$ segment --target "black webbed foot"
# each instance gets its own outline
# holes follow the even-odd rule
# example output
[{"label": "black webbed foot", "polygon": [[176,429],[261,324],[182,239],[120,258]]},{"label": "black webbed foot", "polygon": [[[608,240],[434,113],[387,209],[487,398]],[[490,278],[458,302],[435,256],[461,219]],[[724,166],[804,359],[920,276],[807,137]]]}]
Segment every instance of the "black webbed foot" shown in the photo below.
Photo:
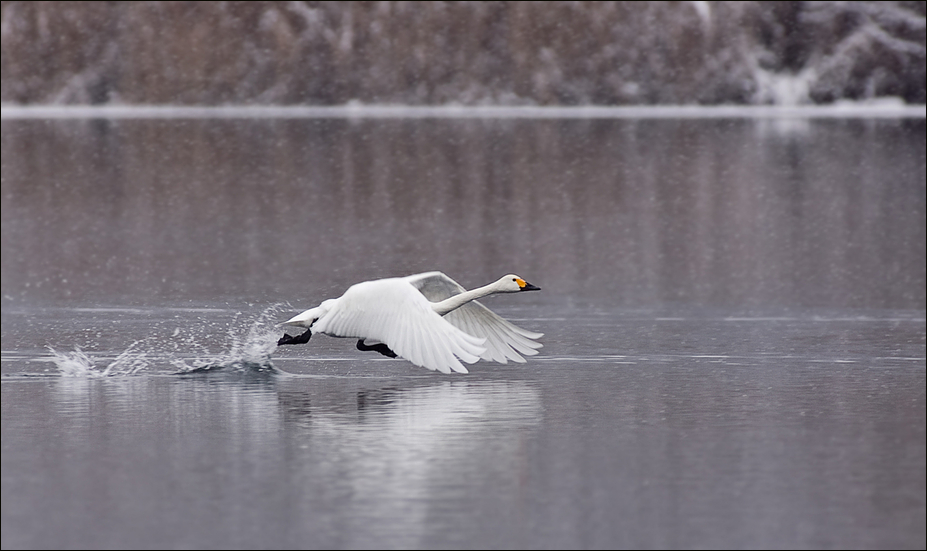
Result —
[{"label": "black webbed foot", "polygon": [[375,351],[381,354],[390,358],[396,358],[397,354],[391,350],[388,346],[383,343],[378,343],[374,345],[368,345],[364,343],[364,339],[359,339],[356,345],[357,349],[363,351]]},{"label": "black webbed foot", "polygon": [[311,329],[307,329],[305,332],[298,336],[292,336],[286,333],[278,340],[277,345],[300,344],[304,344],[310,341],[311,335]]}]

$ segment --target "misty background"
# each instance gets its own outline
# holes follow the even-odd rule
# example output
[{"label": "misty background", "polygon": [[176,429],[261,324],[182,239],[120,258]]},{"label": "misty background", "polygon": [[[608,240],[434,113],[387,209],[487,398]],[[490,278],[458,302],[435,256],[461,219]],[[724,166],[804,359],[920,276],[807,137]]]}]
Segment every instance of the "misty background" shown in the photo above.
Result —
[{"label": "misty background", "polygon": [[180,105],[397,103],[415,105],[456,103],[469,105],[774,104],[826,103],[894,95],[910,103],[925,103],[925,2],[203,2],[6,2],[2,2],[2,47],[0,100],[9,104],[175,104]]}]

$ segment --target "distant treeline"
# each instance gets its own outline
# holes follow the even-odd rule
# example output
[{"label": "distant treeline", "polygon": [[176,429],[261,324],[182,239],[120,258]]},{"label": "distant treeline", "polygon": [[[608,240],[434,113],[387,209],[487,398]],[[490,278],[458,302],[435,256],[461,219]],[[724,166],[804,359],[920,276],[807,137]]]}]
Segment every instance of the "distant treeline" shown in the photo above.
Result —
[{"label": "distant treeline", "polygon": [[343,104],[348,102],[422,104],[618,104],[817,103],[895,95],[913,103],[925,103],[925,2],[138,2],[2,2],[2,7],[2,49],[0,101],[13,103],[244,104]]}]

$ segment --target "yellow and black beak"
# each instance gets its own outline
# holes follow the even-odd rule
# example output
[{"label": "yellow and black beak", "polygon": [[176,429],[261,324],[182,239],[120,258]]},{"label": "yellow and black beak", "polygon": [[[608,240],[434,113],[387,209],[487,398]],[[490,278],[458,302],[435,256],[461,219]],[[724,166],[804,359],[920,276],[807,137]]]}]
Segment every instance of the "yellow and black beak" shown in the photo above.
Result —
[{"label": "yellow and black beak", "polygon": [[541,290],[541,288],[527,282],[524,280],[520,279],[517,281],[521,291],[536,291]]}]

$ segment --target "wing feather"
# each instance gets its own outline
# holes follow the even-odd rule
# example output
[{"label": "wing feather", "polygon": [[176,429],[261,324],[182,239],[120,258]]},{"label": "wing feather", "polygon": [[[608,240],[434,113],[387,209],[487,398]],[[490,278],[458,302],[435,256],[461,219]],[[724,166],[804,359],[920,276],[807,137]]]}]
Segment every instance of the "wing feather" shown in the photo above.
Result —
[{"label": "wing feather", "polygon": [[[497,315],[478,301],[472,301],[445,315],[444,319],[467,334],[485,339],[483,346],[486,350],[480,355],[482,359],[505,363],[510,360],[521,363],[526,361],[522,356],[536,355],[543,345],[534,340],[543,337],[543,333],[532,332],[519,327]],[[442,272],[435,271],[409,276],[404,279],[410,283],[430,302],[439,302],[462,292],[466,289]]]},{"label": "wing feather", "polygon": [[484,339],[467,333],[450,323],[435,312],[426,298],[405,280],[400,278],[391,278],[360,283],[349,288],[313,326],[314,331],[334,336],[370,339],[384,343],[398,355],[416,365],[447,373],[451,371],[468,372],[457,357],[471,364],[485,353]]}]

